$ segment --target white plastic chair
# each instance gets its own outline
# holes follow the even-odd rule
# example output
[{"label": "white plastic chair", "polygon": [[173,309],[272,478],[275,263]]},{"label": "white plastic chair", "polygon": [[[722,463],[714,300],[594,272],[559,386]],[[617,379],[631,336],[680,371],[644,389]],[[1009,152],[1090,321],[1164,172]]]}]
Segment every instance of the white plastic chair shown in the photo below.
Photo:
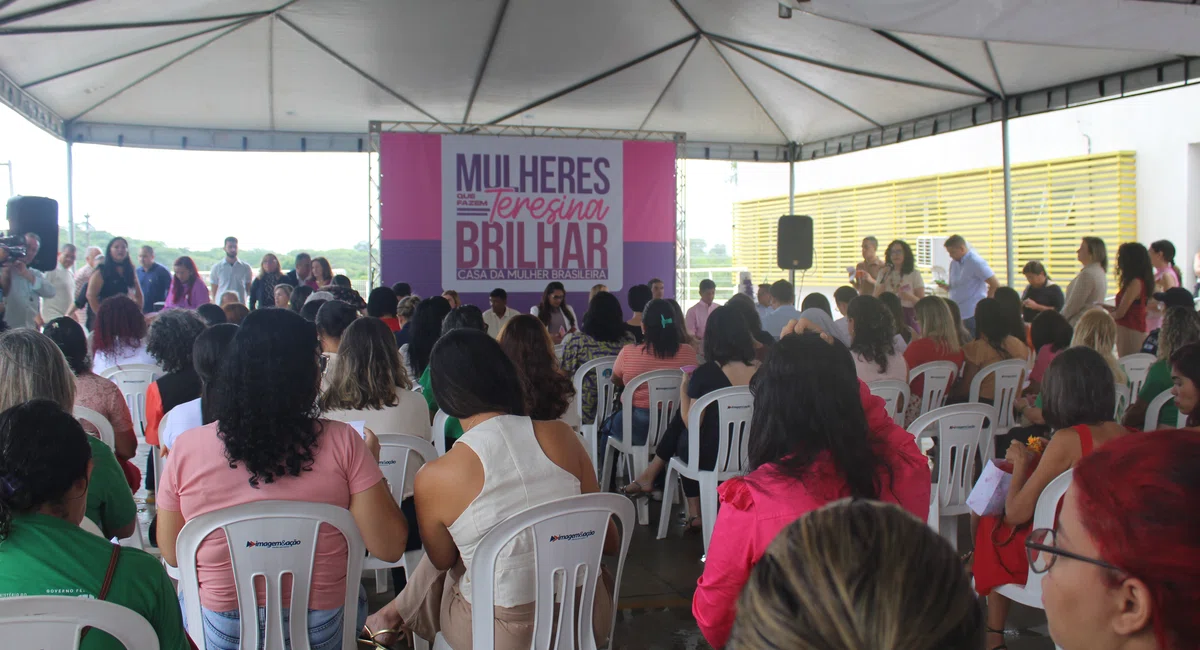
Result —
[{"label": "white plastic chair", "polygon": [[[706,554],[712,537],[718,506],[717,486],[720,482],[742,475],[745,471],[748,455],[749,430],[753,412],[753,397],[747,386],[733,386],[711,392],[696,400],[690,410],[688,422],[688,461],[673,456],[668,465],[663,499],[657,535],[658,540],[667,536],[673,503],[680,476],[700,483],[700,513]],[[718,417],[719,442],[716,463],[712,470],[703,470],[699,468],[701,418],[707,408],[709,418]]]},{"label": "white plastic chair", "polygon": [[934,409],[944,406],[949,389],[959,372],[958,366],[951,361],[934,361],[917,366],[909,371],[909,381],[910,385],[918,379],[923,377],[923,385],[921,393],[921,403],[919,415],[923,415]]},{"label": "white plastic chair", "polygon": [[1133,396],[1138,394],[1147,377],[1150,368],[1157,360],[1157,356],[1146,353],[1135,353],[1120,358],[1118,362],[1127,377],[1127,381]]},{"label": "white plastic chair", "polygon": [[[1003,435],[1019,424],[1014,415],[1014,403],[1021,391],[1026,370],[1025,360],[1012,359],[989,364],[978,372],[971,383],[968,402],[979,403],[982,383],[989,375],[995,378],[993,400],[998,420],[992,422],[993,435]],[[992,457],[994,450],[994,442],[989,440],[983,456],[985,460]]]},{"label": "white plastic chair", "polygon": [[109,634],[128,650],[160,650],[157,633],[143,616],[132,610],[114,603],[90,598],[59,596],[39,596],[0,599],[0,637],[4,638],[3,646],[9,648],[42,648],[62,650],[79,648],[83,628],[91,627]]},{"label": "white plastic chair", "polygon": [[867,384],[871,394],[881,398],[885,401],[889,417],[893,419],[897,426],[904,427],[906,407],[911,397],[910,387],[907,382],[898,380],[877,380]]},{"label": "white plastic chair", "polygon": [[[1162,428],[1168,428],[1170,427],[1160,427],[1159,422],[1162,408],[1175,398],[1171,393],[1171,389],[1167,389],[1155,397],[1150,403],[1147,408],[1143,431],[1149,432]],[[1182,428],[1186,427],[1187,415],[1179,410],[1176,428]]]},{"label": "white plastic chair", "polygon": [[439,457],[443,456],[447,452],[445,434],[446,426],[450,416],[439,409],[435,414],[431,428],[432,443]]},{"label": "white plastic chair", "polygon": [[90,424],[97,429],[99,439],[115,451],[115,435],[113,427],[109,421],[101,414],[91,409],[76,405],[73,409],[73,416],[78,420],[86,422]]},{"label": "white plastic chair", "polygon": [[[379,467],[387,481],[393,497],[398,505],[407,497],[406,492],[411,492],[411,478],[422,465],[438,458],[438,454],[432,443],[416,436],[400,434],[377,434],[380,447]],[[364,560],[364,571],[375,571],[376,593],[386,592],[390,568],[403,568],[409,577],[424,553],[422,549],[405,552],[400,560],[395,562],[387,562],[370,555]]]},{"label": "white plastic chair", "polygon": [[1126,410],[1132,401],[1132,394],[1129,386],[1121,383],[1114,383],[1115,405],[1114,421],[1120,422]]},{"label": "white plastic chair", "polygon": [[[617,560],[612,597],[614,617],[609,632],[609,647],[616,647],[613,641],[622,574],[633,531],[634,507],[630,500],[619,495],[601,493],[573,496],[542,504],[513,515],[487,533],[476,548],[471,568],[472,604],[474,611],[487,612],[493,610],[495,565],[500,551],[518,536],[530,531],[537,572],[533,648],[556,648],[560,650],[596,650],[592,617],[596,586],[599,580],[603,547],[610,517],[617,517],[621,536],[621,547]],[[494,618],[490,616],[472,616],[472,648],[491,649],[495,647]],[[557,639],[551,639],[556,610],[560,612],[579,612],[579,616],[563,616],[558,620]],[[434,642],[434,650],[451,650],[440,632]]]},{"label": "white plastic chair", "polygon": [[[618,453],[622,455],[631,479],[641,474],[646,468],[661,436],[680,407],[680,390],[683,374],[680,370],[658,370],[640,374],[626,385],[621,397],[622,409],[623,439],[608,438],[601,478],[603,491],[611,491],[614,456]],[[633,411],[633,398],[637,388],[646,386],[649,392],[649,426],[645,443],[637,446],[632,443],[633,431],[632,417]],[[645,499],[639,499],[637,506],[638,521],[640,525],[649,525],[649,509]]]},{"label": "white plastic chair", "polygon": [[[223,531],[227,539],[239,602],[241,646],[245,648],[261,647],[265,650],[284,650],[282,611],[282,577],[286,574],[293,576],[289,620],[291,650],[309,650],[307,613],[318,532],[322,524],[332,526],[346,539],[347,549],[346,576],[361,575],[365,546],[350,511],[329,504],[268,500],[222,509],[196,517],[185,524],[177,539],[177,558],[180,575],[180,592],[183,596],[185,620],[197,643],[203,647],[203,624],[196,567],[196,555],[202,540],[213,532]],[[358,631],[355,625],[358,605],[359,579],[346,580],[342,648],[356,648]],[[259,578],[265,581],[265,625],[260,639],[255,581]]]},{"label": "white plastic chair", "polygon": [[150,385],[160,376],[164,374],[161,368],[147,364],[126,364],[126,365],[110,367],[101,372],[100,376],[113,381],[121,391],[127,402],[133,422],[135,433],[138,437],[144,438],[144,429],[146,417],[145,406],[146,393]]},{"label": "white plastic chair", "polygon": [[[1059,504],[1071,484],[1073,470],[1067,470],[1049,483],[1043,490],[1036,503],[1032,526],[1033,530],[1055,527],[1055,519]],[[1005,597],[1029,607],[1043,609],[1042,598],[1042,580],[1045,574],[1033,572],[1032,567],[1028,572],[1025,585],[1008,584],[996,587],[995,591]]]},{"label": "white plastic chair", "polygon": [[[580,422],[579,431],[594,467],[599,475],[598,440],[598,427],[610,415],[614,399],[615,391],[611,378],[616,356],[611,356],[594,359],[584,364],[575,372],[573,380],[575,392],[574,405]],[[594,373],[596,380],[596,402],[595,417],[592,424],[584,423],[583,400],[584,383],[587,376]]]},{"label": "white plastic chair", "polygon": [[938,532],[957,549],[959,516],[971,512],[966,504],[975,476],[976,464],[983,449],[990,448],[994,425],[997,420],[995,408],[985,404],[969,403],[948,406],[933,410],[915,420],[911,429],[915,433],[918,446],[923,438],[938,438],[937,484],[934,489],[938,497]]}]

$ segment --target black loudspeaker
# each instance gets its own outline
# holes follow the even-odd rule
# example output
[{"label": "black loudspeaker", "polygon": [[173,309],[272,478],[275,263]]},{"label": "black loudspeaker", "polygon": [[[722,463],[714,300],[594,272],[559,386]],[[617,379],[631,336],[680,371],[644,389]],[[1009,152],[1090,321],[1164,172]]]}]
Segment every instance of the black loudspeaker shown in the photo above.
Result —
[{"label": "black loudspeaker", "polygon": [[810,216],[790,215],[780,216],[778,223],[777,244],[777,260],[779,268],[787,270],[806,270],[811,268],[813,263],[813,220]]},{"label": "black loudspeaker", "polygon": [[18,237],[27,233],[36,233],[41,239],[39,250],[30,267],[45,272],[54,270],[57,265],[58,237],[58,202],[46,197],[14,196],[7,203],[7,217],[9,225],[9,234]]}]

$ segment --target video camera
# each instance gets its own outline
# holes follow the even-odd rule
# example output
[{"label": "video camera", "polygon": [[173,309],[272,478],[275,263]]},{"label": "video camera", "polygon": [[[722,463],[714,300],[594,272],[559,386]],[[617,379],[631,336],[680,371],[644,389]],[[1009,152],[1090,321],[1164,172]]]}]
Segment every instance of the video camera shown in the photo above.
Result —
[{"label": "video camera", "polygon": [[34,259],[28,263],[29,267],[45,272],[54,270],[57,265],[58,237],[58,201],[43,197],[15,196],[8,200],[6,209],[9,226],[8,232],[0,232],[0,269],[26,256],[28,252],[25,234],[34,233],[40,238],[40,245]]},{"label": "video camera", "polygon": [[27,252],[25,239],[23,235],[0,235],[0,268],[17,259],[24,257]]}]

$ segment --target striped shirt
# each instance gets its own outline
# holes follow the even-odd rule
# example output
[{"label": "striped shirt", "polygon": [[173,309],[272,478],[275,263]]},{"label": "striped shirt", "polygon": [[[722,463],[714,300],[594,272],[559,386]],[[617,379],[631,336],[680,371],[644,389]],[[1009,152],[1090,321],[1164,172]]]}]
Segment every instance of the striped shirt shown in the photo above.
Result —
[{"label": "striped shirt", "polygon": [[[656,356],[647,349],[648,345],[631,344],[622,348],[614,365],[613,377],[625,386],[641,374],[656,370],[676,370],[684,366],[697,365],[697,355],[695,350],[690,344],[682,344],[674,356],[663,359]],[[633,404],[635,408],[649,408],[648,388],[642,386],[634,395]]]}]

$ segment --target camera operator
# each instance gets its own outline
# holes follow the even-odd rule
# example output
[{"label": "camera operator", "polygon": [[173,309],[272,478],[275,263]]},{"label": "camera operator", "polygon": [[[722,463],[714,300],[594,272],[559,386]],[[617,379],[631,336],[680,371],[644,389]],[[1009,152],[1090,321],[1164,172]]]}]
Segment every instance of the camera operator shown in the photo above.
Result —
[{"label": "camera operator", "polygon": [[37,329],[37,319],[40,312],[39,298],[49,298],[55,296],[55,290],[51,283],[46,281],[42,272],[28,267],[35,257],[41,244],[40,237],[34,233],[25,233],[26,253],[24,257],[6,264],[0,270],[0,289],[3,293],[5,308],[4,317],[11,328],[22,328]]}]

